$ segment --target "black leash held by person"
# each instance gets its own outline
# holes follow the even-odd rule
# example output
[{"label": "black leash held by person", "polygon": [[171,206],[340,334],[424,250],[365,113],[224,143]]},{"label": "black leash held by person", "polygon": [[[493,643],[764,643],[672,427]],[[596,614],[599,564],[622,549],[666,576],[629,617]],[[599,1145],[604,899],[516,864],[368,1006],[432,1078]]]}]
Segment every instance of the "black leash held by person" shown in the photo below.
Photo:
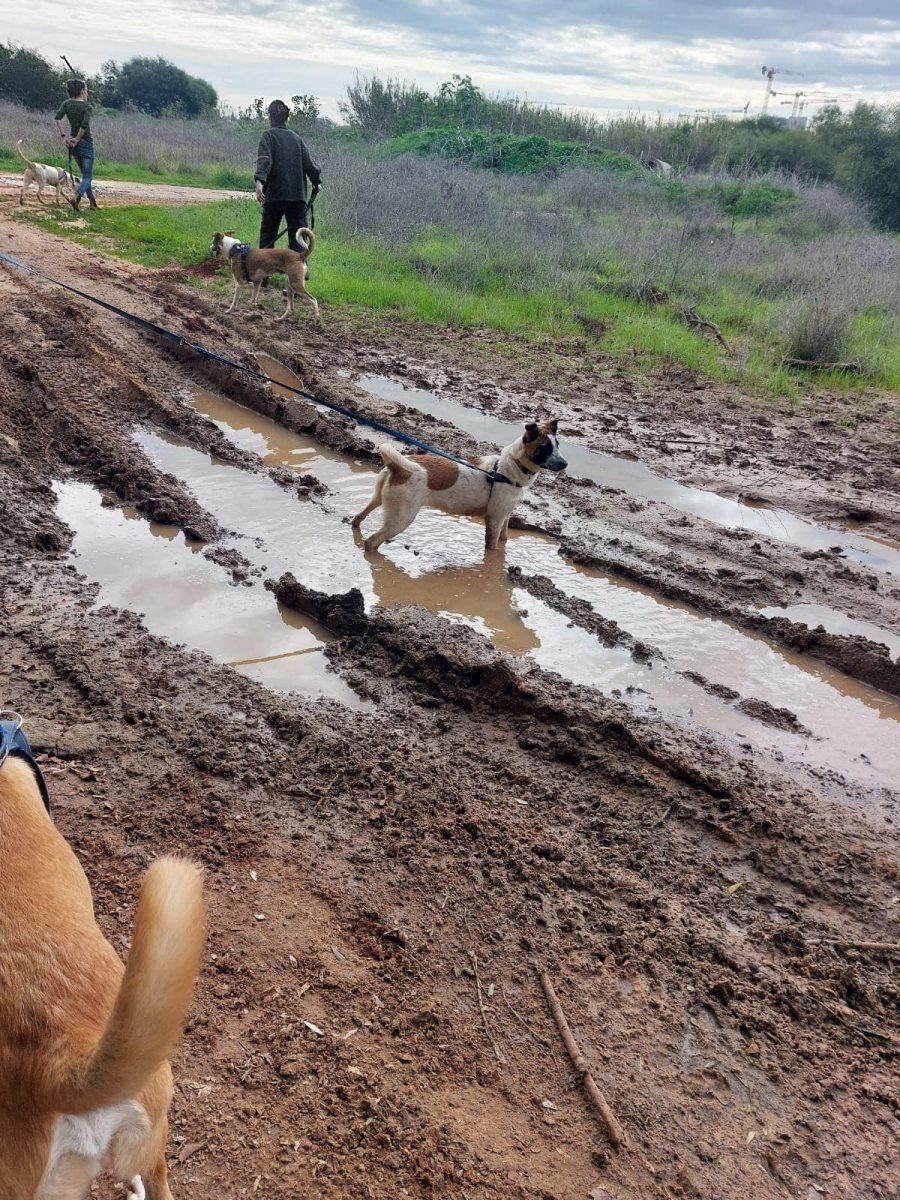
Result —
[{"label": "black leash held by person", "polygon": [[[68,172],[74,186],[81,181],[80,172],[77,178],[73,166],[75,159],[72,146],[67,143],[68,159]],[[76,74],[75,70],[65,55],[60,55],[60,57],[74,77]]]}]

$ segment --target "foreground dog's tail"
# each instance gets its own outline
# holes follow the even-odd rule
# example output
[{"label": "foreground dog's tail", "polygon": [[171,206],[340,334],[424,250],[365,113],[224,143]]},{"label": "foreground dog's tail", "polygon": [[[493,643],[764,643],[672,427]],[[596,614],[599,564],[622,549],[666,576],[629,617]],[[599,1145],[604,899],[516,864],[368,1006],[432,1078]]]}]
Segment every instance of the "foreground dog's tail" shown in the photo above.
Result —
[{"label": "foreground dog's tail", "polygon": [[205,937],[205,906],[200,868],[188,860],[164,856],[149,868],[140,894],[131,947],[117,1000],[101,1039],[91,1055],[61,1087],[57,1107],[63,1112],[78,1114],[135,1097],[156,1069],[170,1056],[181,1033],[199,969]]},{"label": "foreground dog's tail", "polygon": [[25,155],[21,148],[23,144],[23,139],[19,139],[16,143],[15,147],[18,154],[31,170],[36,170],[36,165],[30,160]]},{"label": "foreground dog's tail", "polygon": [[308,227],[301,227],[298,231],[298,236],[302,238],[307,244],[308,248],[306,252],[307,257],[314,251],[316,243],[316,238],[313,230]]},{"label": "foreground dog's tail", "polygon": [[425,469],[421,465],[410,458],[404,456],[390,443],[384,443],[378,447],[378,451],[387,469],[392,484],[396,484],[406,482],[416,474],[426,475]]}]

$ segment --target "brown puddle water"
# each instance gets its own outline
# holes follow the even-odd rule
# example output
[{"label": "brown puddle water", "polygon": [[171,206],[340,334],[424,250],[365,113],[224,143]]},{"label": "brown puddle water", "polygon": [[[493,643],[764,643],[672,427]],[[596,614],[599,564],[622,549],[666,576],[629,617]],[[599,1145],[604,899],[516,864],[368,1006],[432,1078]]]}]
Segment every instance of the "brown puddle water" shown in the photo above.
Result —
[{"label": "brown puddle water", "polygon": [[[596,452],[566,437],[563,429],[561,448],[573,476],[587,478],[603,486],[619,488],[634,497],[662,502],[678,510],[730,528],[741,528],[810,550],[828,550],[838,546],[846,557],[879,571],[900,574],[900,547],[886,539],[866,536],[850,530],[823,527],[785,510],[743,503],[703,489],[690,487],[659,475],[637,459]],[[356,380],[360,387],[375,395],[449,422],[479,440],[501,448],[521,433],[522,423],[505,421],[430,391],[409,386],[384,375],[363,375]],[[262,369],[276,378],[286,369],[268,355],[257,355]],[[295,381],[282,374],[282,381]]]},{"label": "brown puddle water", "polygon": [[[216,422],[235,444],[259,455],[267,466],[285,466],[316,475],[332,490],[322,501],[302,501],[267,477],[213,459],[176,438],[141,431],[135,438],[158,468],[176,475],[224,527],[241,531],[225,541],[273,578],[290,570],[307,585],[330,592],[360,587],[367,605],[417,604],[482,631],[500,648],[529,658],[573,681],[625,696],[645,711],[658,711],[818,770],[835,770],[866,787],[890,788],[900,773],[900,702],[827,666],[772,646],[767,641],[634,586],[564,560],[551,538],[513,530],[505,552],[484,557],[482,526],[476,521],[425,510],[401,539],[367,557],[355,541],[347,519],[369,500],[375,476],[370,467],[338,454],[226,399],[200,391],[192,394],[193,407]],[[625,630],[661,650],[668,662],[636,662],[625,648],[608,648],[510,580],[505,567],[513,564],[532,574],[544,574],[569,595],[582,598]],[[763,725],[681,676],[684,670],[694,670],[741,693],[789,708],[813,734],[811,738]],[[212,652],[221,660],[269,657],[270,647],[260,644],[247,654]],[[269,605],[271,597],[258,585],[237,592],[257,594]],[[149,607],[143,592],[126,603],[140,610]],[[192,602],[187,589],[172,609]],[[120,569],[110,562],[109,571],[116,578]]]},{"label": "brown puddle water", "polygon": [[323,651],[328,635],[313,622],[274,604],[272,596],[258,586],[250,588],[230,586],[227,572],[201,554],[202,545],[188,542],[178,528],[148,522],[130,509],[103,506],[98,490],[80,482],[57,483],[57,515],[76,532],[72,548],[80,571],[101,587],[96,605],[110,605],[142,613],[146,627],[155,634],[208,653],[216,661],[229,663],[275,691],[330,697],[356,709],[366,706],[338,674],[330,671]]}]

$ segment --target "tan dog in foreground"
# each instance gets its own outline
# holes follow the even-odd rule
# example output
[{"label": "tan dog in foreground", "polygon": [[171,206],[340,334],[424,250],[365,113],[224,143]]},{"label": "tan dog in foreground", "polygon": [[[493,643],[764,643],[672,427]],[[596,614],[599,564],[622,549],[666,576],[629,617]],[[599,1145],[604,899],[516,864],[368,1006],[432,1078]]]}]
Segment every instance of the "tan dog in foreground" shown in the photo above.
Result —
[{"label": "tan dog in foreground", "polygon": [[24,205],[24,194],[34,182],[37,186],[37,197],[40,203],[44,203],[41,197],[44,188],[48,186],[54,188],[56,193],[56,203],[60,205],[62,198],[62,189],[75,185],[71,175],[64,169],[44,164],[35,163],[28,159],[22,150],[23,139],[19,139],[16,143],[16,151],[26,164],[20,195],[20,205]]},{"label": "tan dog in foreground", "polygon": [[259,249],[245,246],[229,232],[214,232],[209,252],[217,257],[229,260],[235,284],[234,296],[226,313],[231,313],[236,308],[240,287],[246,283],[253,288],[252,303],[257,305],[261,284],[270,274],[285,274],[286,280],[287,306],[284,313],[275,320],[282,320],[292,313],[295,296],[299,295],[312,306],[318,320],[319,316],[318,302],[307,292],[305,284],[307,273],[306,260],[315,248],[315,233],[307,227],[301,227],[297,234],[307,242],[308,249],[302,253],[283,248]]},{"label": "tan dog in foreground", "polygon": [[141,892],[126,968],[96,925],[89,883],[75,855],[47,816],[31,766],[21,758],[9,757],[0,769],[0,1200],[84,1200],[92,1181],[105,1169],[130,1182],[129,1200],[171,1200],[164,1154],[173,1080],[167,1060],[181,1033],[202,958],[205,913],[200,870],[190,862],[172,857],[159,858],[148,870]]}]

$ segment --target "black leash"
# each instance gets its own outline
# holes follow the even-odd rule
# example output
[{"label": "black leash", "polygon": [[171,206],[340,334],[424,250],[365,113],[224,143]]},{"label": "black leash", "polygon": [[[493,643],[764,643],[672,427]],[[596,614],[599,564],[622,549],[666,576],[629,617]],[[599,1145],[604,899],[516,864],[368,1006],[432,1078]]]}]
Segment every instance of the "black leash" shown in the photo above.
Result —
[{"label": "black leash", "polygon": [[486,475],[491,483],[505,483],[517,487],[522,487],[494,469],[488,470],[451,453],[442,450],[344,406],[322,398],[301,388],[271,380],[263,371],[256,370],[190,341],[185,337],[59,280],[4,253],[0,253],[0,261],[62,288],[120,317],[176,347],[186,349],[208,360],[218,363],[265,384],[276,382],[278,386],[298,396],[427,453],[433,454]]}]

